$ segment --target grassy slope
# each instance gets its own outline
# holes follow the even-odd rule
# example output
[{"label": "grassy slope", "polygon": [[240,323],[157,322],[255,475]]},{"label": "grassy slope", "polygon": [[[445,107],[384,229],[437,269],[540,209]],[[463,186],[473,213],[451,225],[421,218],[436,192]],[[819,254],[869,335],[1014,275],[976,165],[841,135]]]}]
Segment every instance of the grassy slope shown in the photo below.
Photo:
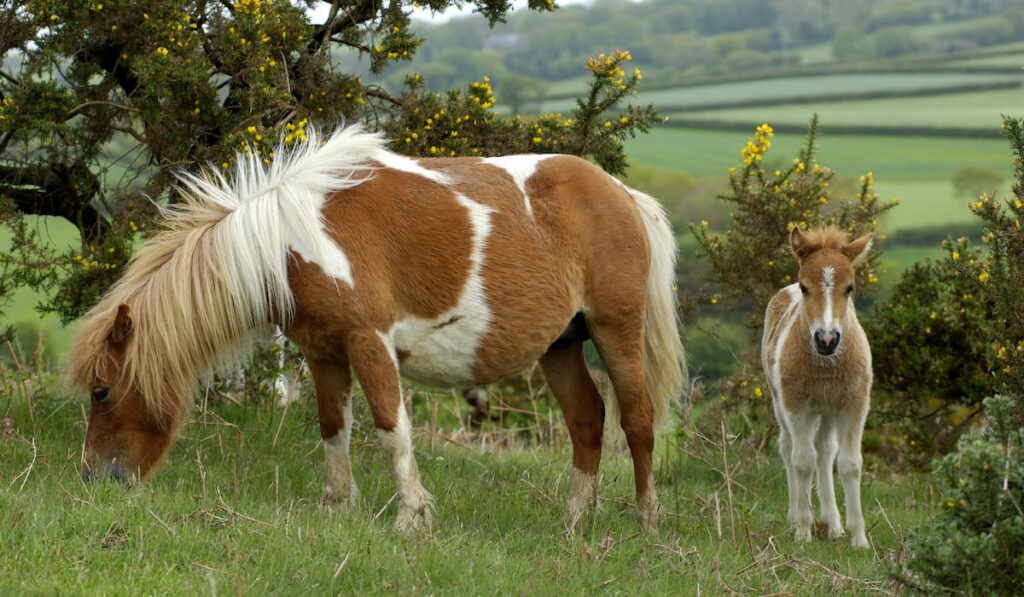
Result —
[{"label": "grassy slope", "polygon": [[756,123],[762,122],[796,124],[807,122],[813,113],[818,113],[823,123],[838,125],[855,125],[869,123],[874,126],[940,126],[997,130],[1002,121],[1001,115],[1018,112],[1024,101],[1024,88],[922,97],[867,100],[707,111],[685,115],[689,118]]},{"label": "grassy slope", "polygon": [[929,513],[930,486],[924,477],[891,477],[869,456],[863,496],[873,550],[853,551],[846,542],[817,539],[806,546],[793,543],[785,517],[785,477],[773,450],[761,456],[733,447],[728,453],[735,479],[728,488],[711,466],[721,467],[722,454],[693,439],[683,444],[708,464],[662,441],[656,474],[667,522],[659,533],[641,536],[632,515],[632,475],[624,453],[606,453],[600,511],[574,534],[566,533],[561,521],[569,473],[569,447],[561,429],[552,442],[533,447],[500,447],[464,437],[451,443],[418,430],[417,451],[425,485],[437,498],[435,532],[405,537],[392,531],[395,511],[390,460],[375,443],[364,403],[358,400],[353,467],[363,497],[350,514],[319,506],[322,450],[317,445],[313,406],[307,401],[282,412],[221,408],[188,427],[160,474],[147,486],[129,491],[107,482],[83,486],[76,473],[83,432],[79,402],[35,397],[35,431],[19,395],[3,414],[14,421],[0,445],[0,554],[0,592],[125,595],[168,594],[366,594],[592,594],[601,588],[629,594],[720,594],[729,588],[746,594],[784,591],[807,596],[840,590],[861,594],[888,585],[885,561],[903,555],[902,537]]},{"label": "grassy slope", "polygon": [[[755,99],[763,99],[887,90],[912,90],[943,87],[954,85],[968,85],[1018,79],[1016,75],[960,73],[881,73],[877,74],[840,74],[764,79],[689,87],[642,91],[634,99],[635,103],[642,104],[652,102],[657,105],[672,106]],[[549,100],[535,110],[543,112],[570,110],[575,104],[573,99]]]}]

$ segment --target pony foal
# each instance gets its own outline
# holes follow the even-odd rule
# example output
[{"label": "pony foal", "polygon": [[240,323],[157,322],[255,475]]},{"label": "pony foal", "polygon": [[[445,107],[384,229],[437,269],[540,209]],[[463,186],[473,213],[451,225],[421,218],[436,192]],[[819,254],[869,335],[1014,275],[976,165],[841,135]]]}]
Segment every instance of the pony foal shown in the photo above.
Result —
[{"label": "pony foal", "polygon": [[653,198],[628,188],[587,161],[570,156],[532,155],[486,158],[414,159],[388,152],[381,137],[350,126],[323,140],[315,134],[289,150],[280,149],[268,168],[254,156],[239,156],[231,182],[217,171],[181,176],[183,203],[171,209],[166,228],[138,249],[123,277],[89,313],[76,335],[70,369],[72,380],[93,396],[84,449],[85,474],[141,481],[153,472],[187,413],[198,379],[246,349],[256,332],[277,324],[302,351],[315,386],[326,459],[324,499],[347,505],[357,496],[350,464],[353,374],[360,380],[382,445],[391,454],[398,487],[398,527],[408,529],[430,524],[432,499],[420,483],[399,376],[440,387],[480,386],[517,372],[537,360],[564,414],[574,449],[568,515],[570,523],[595,504],[605,408],[583,361],[583,341],[592,338],[611,379],[633,461],[640,522],[647,528],[657,523],[658,505],[651,472],[655,422],[683,390],[686,374],[674,294],[676,243],[662,208]]},{"label": "pony foal", "polygon": [[848,530],[854,547],[868,547],[860,501],[861,439],[870,401],[872,377],[870,346],[853,309],[854,265],[869,252],[871,234],[848,243],[845,233],[831,226],[805,233],[794,227],[790,235],[790,247],[800,263],[798,282],[781,289],[768,304],[762,343],[762,366],[770,384],[775,415],[779,426],[779,450],[786,468],[789,493],[788,520],[796,526],[796,540],[810,541],[812,524],[811,497],[812,474],[816,471],[821,514],[831,539],[843,535],[833,485],[833,466],[838,455],[838,472],[845,494]]}]

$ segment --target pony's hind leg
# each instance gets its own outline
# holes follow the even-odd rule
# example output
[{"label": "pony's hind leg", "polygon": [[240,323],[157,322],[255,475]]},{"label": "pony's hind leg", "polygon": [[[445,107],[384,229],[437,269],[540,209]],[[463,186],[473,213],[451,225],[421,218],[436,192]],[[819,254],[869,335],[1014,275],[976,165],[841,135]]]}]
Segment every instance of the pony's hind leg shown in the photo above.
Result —
[{"label": "pony's hind leg", "polygon": [[821,517],[827,526],[829,539],[840,537],[843,533],[836,501],[833,474],[836,455],[838,449],[832,417],[823,416],[819,425],[815,441],[817,453],[817,485]]},{"label": "pony's hind leg", "polygon": [[323,489],[324,503],[348,505],[353,504],[359,492],[352,478],[350,455],[350,444],[352,425],[351,372],[347,361],[342,362],[327,360],[306,359],[315,385],[321,434],[325,449],[325,481]]},{"label": "pony's hind leg", "polygon": [[583,355],[583,342],[557,341],[540,360],[541,367],[548,385],[555,396],[563,413],[573,445],[573,472],[567,509],[567,525],[571,530],[583,515],[596,506],[599,462],[601,457],[604,416],[604,404],[587,368]]},{"label": "pony's hind leg", "polygon": [[792,523],[796,523],[797,515],[795,508],[795,497],[798,491],[796,484],[796,475],[792,465],[793,447],[793,440],[788,417],[781,403],[781,397],[773,398],[773,404],[777,423],[779,428],[778,445],[779,453],[783,461],[786,473],[789,501],[787,520]]},{"label": "pony's hind leg", "polygon": [[836,418],[836,428],[839,447],[838,462],[838,473],[844,489],[848,529],[853,547],[864,548],[869,546],[865,533],[865,525],[861,509],[860,486],[862,467],[861,441],[866,415],[866,408],[862,408],[861,412],[849,413],[840,413]]},{"label": "pony's hind leg", "polygon": [[432,498],[421,485],[417,466],[413,454],[411,424],[402,399],[397,363],[389,341],[382,333],[374,331],[352,333],[348,339],[348,354],[370,406],[381,444],[391,452],[398,488],[399,501],[396,525],[402,532],[430,526]]},{"label": "pony's hind leg", "polygon": [[609,374],[620,412],[620,420],[631,454],[634,466],[638,514],[641,527],[645,530],[653,530],[658,526],[660,511],[653,478],[654,420],[653,406],[645,386],[644,367],[643,302],[639,301],[635,309],[625,308],[611,311],[611,316],[594,313],[587,321],[594,343]]}]

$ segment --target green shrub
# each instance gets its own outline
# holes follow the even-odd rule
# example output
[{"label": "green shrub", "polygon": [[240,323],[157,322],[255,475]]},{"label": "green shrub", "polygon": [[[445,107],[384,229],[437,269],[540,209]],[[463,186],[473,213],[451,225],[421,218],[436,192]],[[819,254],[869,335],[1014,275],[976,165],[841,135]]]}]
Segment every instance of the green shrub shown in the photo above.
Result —
[{"label": "green shrub", "polygon": [[913,555],[907,566],[923,580],[953,591],[976,595],[1023,594],[1024,590],[1024,462],[1020,455],[1024,445],[1024,431],[1013,424],[1011,413],[1013,402],[1009,397],[998,396],[984,400],[989,424],[970,431],[960,439],[957,452],[947,456],[939,462],[935,474],[943,492],[939,511],[934,521],[912,537],[909,542]]}]

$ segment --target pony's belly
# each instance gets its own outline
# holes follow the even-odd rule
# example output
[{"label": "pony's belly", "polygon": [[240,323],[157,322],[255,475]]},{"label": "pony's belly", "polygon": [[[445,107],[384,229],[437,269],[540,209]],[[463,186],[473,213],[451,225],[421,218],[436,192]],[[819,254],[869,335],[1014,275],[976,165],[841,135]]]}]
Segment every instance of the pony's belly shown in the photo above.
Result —
[{"label": "pony's belly", "polygon": [[393,329],[393,341],[401,375],[415,381],[437,387],[469,386],[475,384],[473,372],[478,344],[489,326],[486,314],[466,312],[451,312],[434,319],[407,318],[396,323]]}]

